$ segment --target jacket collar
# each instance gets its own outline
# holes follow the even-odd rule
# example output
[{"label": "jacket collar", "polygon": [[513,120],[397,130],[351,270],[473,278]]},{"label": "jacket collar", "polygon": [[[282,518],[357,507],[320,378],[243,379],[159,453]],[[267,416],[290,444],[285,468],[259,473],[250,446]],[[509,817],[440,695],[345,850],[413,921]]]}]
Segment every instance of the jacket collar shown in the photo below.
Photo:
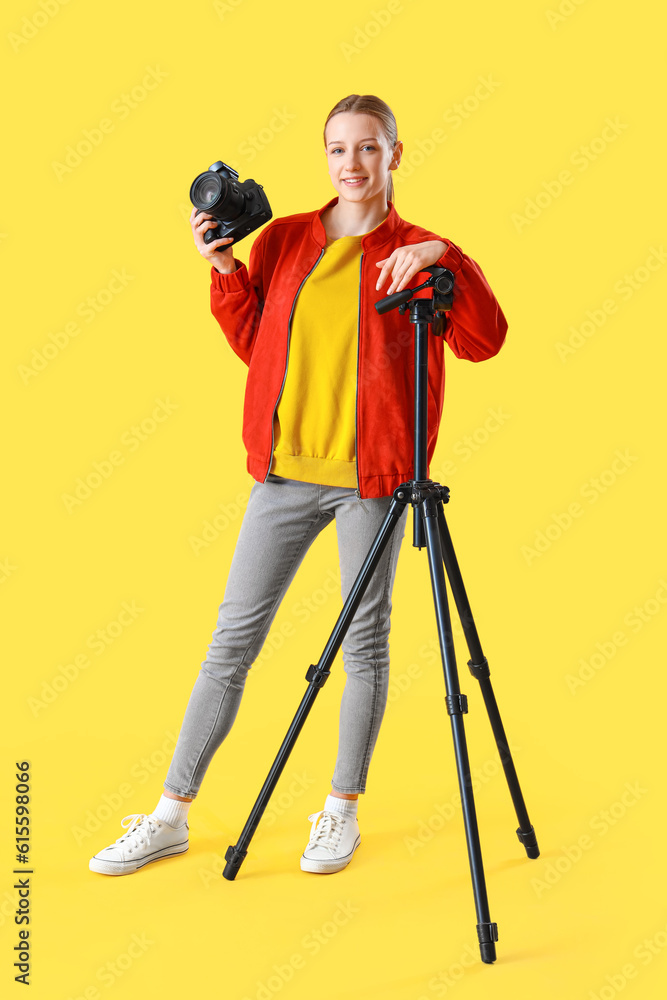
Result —
[{"label": "jacket collar", "polygon": [[[394,203],[390,202],[390,210],[385,219],[373,230],[362,237],[361,248],[364,253],[384,245],[392,236],[400,224],[401,220],[395,208]],[[324,205],[321,209],[314,212],[311,224],[311,232],[315,241],[320,247],[324,247],[326,242],[326,233],[321,218],[324,211],[338,202],[338,195]]]}]

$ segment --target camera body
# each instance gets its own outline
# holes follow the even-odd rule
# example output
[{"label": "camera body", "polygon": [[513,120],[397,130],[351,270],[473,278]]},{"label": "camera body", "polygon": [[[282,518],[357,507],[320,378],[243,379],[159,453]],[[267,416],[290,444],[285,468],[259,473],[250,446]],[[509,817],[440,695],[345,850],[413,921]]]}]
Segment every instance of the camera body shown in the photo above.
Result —
[{"label": "camera body", "polygon": [[204,242],[208,244],[220,238],[231,237],[233,242],[218,248],[221,252],[260,227],[272,218],[272,212],[263,187],[252,179],[239,183],[239,173],[222,161],[216,161],[209,169],[196,177],[190,188],[190,200],[197,210],[209,213],[217,220],[217,225],[208,229],[204,234]]}]

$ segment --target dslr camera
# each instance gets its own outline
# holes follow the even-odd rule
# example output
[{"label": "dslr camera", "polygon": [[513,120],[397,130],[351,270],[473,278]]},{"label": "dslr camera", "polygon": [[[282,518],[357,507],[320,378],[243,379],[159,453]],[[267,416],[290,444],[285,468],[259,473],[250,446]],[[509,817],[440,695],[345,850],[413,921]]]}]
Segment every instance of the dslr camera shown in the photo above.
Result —
[{"label": "dslr camera", "polygon": [[208,229],[204,234],[204,242],[208,244],[220,238],[232,237],[233,241],[217,249],[225,250],[272,218],[272,211],[262,186],[251,179],[239,183],[239,173],[221,161],[216,161],[209,169],[196,177],[190,188],[190,200],[198,211],[210,213],[217,221],[217,225]]}]

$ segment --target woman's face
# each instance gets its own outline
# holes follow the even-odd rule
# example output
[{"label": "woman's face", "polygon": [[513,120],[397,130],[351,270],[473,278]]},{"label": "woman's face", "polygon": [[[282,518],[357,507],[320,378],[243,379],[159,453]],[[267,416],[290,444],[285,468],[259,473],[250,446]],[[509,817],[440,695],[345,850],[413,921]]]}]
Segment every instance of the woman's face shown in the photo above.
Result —
[{"label": "woman's face", "polygon": [[386,193],[389,170],[398,167],[403,144],[398,141],[394,150],[389,148],[380,120],[370,115],[352,112],[340,112],[332,117],[327,124],[325,138],[329,173],[340,200],[359,203]]}]

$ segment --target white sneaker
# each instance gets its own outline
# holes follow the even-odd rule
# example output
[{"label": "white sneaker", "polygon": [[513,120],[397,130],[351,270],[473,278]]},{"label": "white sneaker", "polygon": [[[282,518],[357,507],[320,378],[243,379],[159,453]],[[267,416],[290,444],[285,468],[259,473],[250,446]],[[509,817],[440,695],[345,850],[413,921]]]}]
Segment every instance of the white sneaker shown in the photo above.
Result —
[{"label": "white sneaker", "polygon": [[169,856],[181,854],[188,850],[188,826],[187,822],[177,828],[172,827],[152,814],[129,814],[120,823],[127,831],[111,845],[98,853],[89,862],[89,870],[108,875],[121,875],[135,872],[149,863]]},{"label": "white sneaker", "polygon": [[300,866],[303,871],[322,873],[330,873],[338,871],[347,866],[360,842],[360,834],[357,816],[347,816],[337,812],[323,810],[308,816],[309,820],[313,821],[309,842],[300,860]]}]

